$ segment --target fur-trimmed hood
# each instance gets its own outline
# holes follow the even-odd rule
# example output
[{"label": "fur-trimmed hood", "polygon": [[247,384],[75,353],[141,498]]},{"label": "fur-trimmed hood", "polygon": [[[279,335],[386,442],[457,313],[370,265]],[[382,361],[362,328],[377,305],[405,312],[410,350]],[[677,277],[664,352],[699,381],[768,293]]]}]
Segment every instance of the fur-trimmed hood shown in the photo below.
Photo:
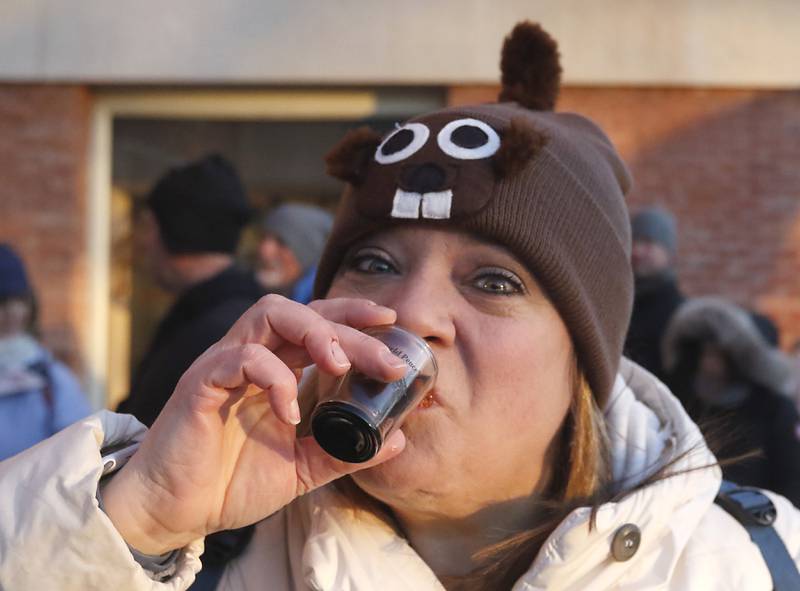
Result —
[{"label": "fur-trimmed hood", "polygon": [[711,297],[703,297],[690,300],[681,305],[672,317],[662,342],[662,359],[666,373],[674,370],[680,359],[681,350],[688,341],[711,341],[720,347],[741,372],[755,383],[787,397],[793,397],[797,383],[797,376],[790,360],[779,350],[770,346],[760,332],[750,314],[738,306],[721,298]]}]

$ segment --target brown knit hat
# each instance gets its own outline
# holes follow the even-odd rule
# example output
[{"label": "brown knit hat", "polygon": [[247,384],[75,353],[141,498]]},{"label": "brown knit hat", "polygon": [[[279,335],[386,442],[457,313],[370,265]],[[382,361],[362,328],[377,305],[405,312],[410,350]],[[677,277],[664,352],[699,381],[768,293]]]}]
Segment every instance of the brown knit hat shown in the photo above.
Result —
[{"label": "brown knit hat", "polygon": [[409,221],[462,230],[505,246],[528,267],[558,310],[571,335],[582,368],[600,405],[605,403],[613,385],[631,312],[633,285],[630,264],[630,227],[624,197],[630,185],[629,173],[605,135],[596,125],[579,115],[551,112],[558,92],[560,69],[555,42],[537,25],[522,22],[505,41],[502,58],[503,86],[500,99],[508,102],[446,109],[411,119],[384,138],[365,128],[349,133],[327,157],[329,173],[348,182],[331,235],[320,262],[315,287],[316,297],[325,296],[348,248],[358,240],[378,230]]}]

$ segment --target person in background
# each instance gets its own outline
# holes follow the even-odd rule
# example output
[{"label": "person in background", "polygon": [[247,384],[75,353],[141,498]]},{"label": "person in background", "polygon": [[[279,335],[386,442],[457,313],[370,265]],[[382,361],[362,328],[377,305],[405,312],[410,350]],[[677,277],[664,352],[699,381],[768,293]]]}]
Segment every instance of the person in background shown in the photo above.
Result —
[{"label": "person in background", "polygon": [[776,348],[780,348],[781,337],[779,328],[773,319],[767,315],[752,309],[747,310],[760,333],[763,337],[769,346]]},{"label": "person in background", "polygon": [[318,261],[332,227],[333,215],[320,207],[293,203],[280,205],[268,213],[263,219],[261,226],[262,237],[257,249],[256,278],[267,291],[278,292],[300,303],[308,303],[311,299]]},{"label": "person in background", "polygon": [[661,342],[672,315],[685,299],[679,287],[674,267],[677,248],[677,235],[675,218],[662,207],[649,207],[638,212],[631,219],[633,241],[631,257],[635,285],[633,312],[625,346],[625,355],[647,369],[660,379],[665,379],[661,361]]},{"label": "person in background", "polygon": [[77,379],[67,367],[52,356],[37,339],[37,309],[35,296],[22,260],[9,244],[0,244],[0,460],[10,457],[47,438],[76,421],[90,414],[91,409]]},{"label": "person in background", "polygon": [[236,266],[234,257],[241,233],[249,218],[250,212],[244,188],[234,167],[219,155],[210,155],[199,160],[170,170],[154,186],[147,198],[140,240],[149,271],[160,286],[178,297],[157,328],[154,338],[141,363],[134,373],[129,397],[118,406],[119,412],[132,414],[147,426],[151,425],[172,393],[180,377],[198,356],[223,336],[240,315],[265,293],[251,273]]},{"label": "person in background", "polygon": [[[800,340],[796,340],[789,349],[789,354],[794,367],[795,379],[795,385],[794,398],[796,407],[800,413]],[[800,438],[800,422],[798,422],[795,428],[795,432],[798,438]]]},{"label": "person in background", "polygon": [[669,324],[664,340],[663,359],[668,385],[684,405],[691,417],[701,425],[733,435],[722,441],[721,456],[733,458],[757,451],[759,456],[724,467],[725,477],[741,485],[766,487],[783,495],[800,507],[800,444],[795,429],[799,419],[794,403],[795,383],[794,369],[790,359],[769,343],[752,313],[720,298],[705,297],[687,301],[677,310]]}]

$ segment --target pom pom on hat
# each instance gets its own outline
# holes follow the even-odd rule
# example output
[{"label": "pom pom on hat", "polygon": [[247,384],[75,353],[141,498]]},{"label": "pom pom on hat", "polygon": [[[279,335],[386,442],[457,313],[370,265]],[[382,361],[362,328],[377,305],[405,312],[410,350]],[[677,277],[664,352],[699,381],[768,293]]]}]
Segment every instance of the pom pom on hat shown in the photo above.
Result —
[{"label": "pom pom on hat", "polygon": [[549,111],[554,109],[559,92],[561,73],[560,58],[556,41],[537,24],[527,21],[517,24],[504,42],[501,58],[502,87],[498,101],[514,101],[529,109]]}]

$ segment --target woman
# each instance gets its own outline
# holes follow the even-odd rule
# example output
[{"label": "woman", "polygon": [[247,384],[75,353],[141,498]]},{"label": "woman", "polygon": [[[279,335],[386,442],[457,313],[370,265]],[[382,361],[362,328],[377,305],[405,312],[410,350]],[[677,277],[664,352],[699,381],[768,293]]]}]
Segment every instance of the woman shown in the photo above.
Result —
[{"label": "woman", "polygon": [[[12,500],[16,510],[2,509],[2,541],[15,531],[16,544],[0,547],[0,575],[7,587],[185,589],[199,566],[200,538],[210,532],[260,521],[251,544],[223,572],[216,589],[336,590],[357,589],[771,589],[770,574],[742,526],[713,504],[721,477],[698,431],[670,394],[646,372],[620,359],[631,305],[630,236],[623,195],[629,184],[626,169],[603,134],[587,119],[552,113],[560,70],[554,43],[536,26],[520,25],[505,44],[503,103],[444,110],[413,119],[382,140],[364,129],[352,134],[329,156],[329,169],[350,182],[319,268],[315,292],[326,298],[305,306],[270,295],[254,307],[184,375],[169,403],[147,434],[125,416],[99,415],[53,442],[77,465],[56,472],[44,453],[4,466],[5,477],[58,490]],[[426,339],[436,355],[440,371],[432,394],[366,465],[343,464],[324,454],[312,438],[300,437],[316,394],[312,375],[297,402],[297,379],[310,362],[319,374],[342,375],[351,367],[387,381],[401,377],[403,364],[382,344],[358,331],[362,327],[396,323]],[[771,496],[779,512],[778,529],[796,560],[800,555],[800,517],[784,498]],[[142,440],[128,464],[99,485],[103,511],[93,501],[102,472],[112,473],[117,458],[101,459],[101,448]],[[47,526],[31,526],[30,503],[46,506]]]},{"label": "woman", "polygon": [[742,485],[765,487],[784,495],[796,505],[800,504],[800,441],[794,431],[799,419],[793,400],[796,376],[790,360],[768,343],[758,326],[754,315],[720,298],[704,297],[688,301],[679,308],[669,325],[664,341],[664,362],[668,372],[668,383],[694,420],[713,429],[715,424],[726,430],[735,429],[736,437],[729,437],[721,453],[731,458],[758,451],[757,456],[726,467],[725,477]]}]

